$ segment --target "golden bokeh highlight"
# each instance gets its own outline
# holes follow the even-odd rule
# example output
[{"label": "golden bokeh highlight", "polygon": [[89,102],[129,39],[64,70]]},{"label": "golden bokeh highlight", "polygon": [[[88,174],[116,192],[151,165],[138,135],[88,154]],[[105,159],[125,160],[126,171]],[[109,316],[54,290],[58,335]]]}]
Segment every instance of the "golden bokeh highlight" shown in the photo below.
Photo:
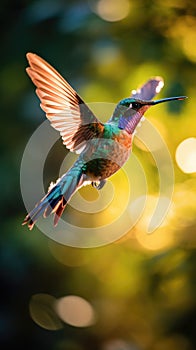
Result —
[{"label": "golden bokeh highlight", "polygon": [[175,154],[176,160],[176,161],[180,169],[185,173],[192,173],[196,172],[196,138],[192,137],[187,139],[186,139],[180,143],[176,150],[176,156]]},{"label": "golden bokeh highlight", "polygon": [[59,316],[61,320],[70,325],[77,327],[87,327],[91,326],[95,323],[96,319],[94,310],[90,303],[88,302],[84,299],[78,296],[72,295],[64,297],[63,297],[57,300],[55,306],[56,311]]},{"label": "golden bokeh highlight", "polygon": [[[169,212],[163,221],[164,222],[160,222],[158,212],[156,217],[157,223],[161,223],[160,224],[157,229],[152,233],[148,235],[148,229],[152,219],[154,211],[156,207],[158,199],[160,202],[159,206],[163,205],[164,207],[170,204],[170,198],[164,197],[159,198],[156,196],[148,195],[146,199],[146,205],[143,213],[135,228],[135,236],[139,244],[145,249],[154,251],[168,248],[172,245],[173,241],[173,236],[167,231],[166,227],[169,222],[172,215],[172,205]],[[135,209],[137,212],[137,208],[140,204],[140,201],[144,201],[143,197],[139,197],[131,204],[130,209],[130,216]]]},{"label": "golden bokeh highlight", "polygon": [[99,220],[97,224],[100,226],[106,225],[117,220],[123,213],[126,209],[129,201],[131,188],[130,187],[129,179],[124,169],[121,169],[109,179],[108,182],[111,182],[113,189],[113,196],[111,200],[110,196],[111,198],[111,193],[106,193],[105,198],[106,201],[108,197],[108,206],[101,212],[101,216],[98,212],[99,216]]},{"label": "golden bokeh highlight", "polygon": [[130,4],[129,0],[120,0],[122,1],[116,0],[99,0],[96,5],[95,8],[96,13],[103,19],[106,21],[112,22],[119,21],[127,17],[129,13],[130,9]]},{"label": "golden bokeh highlight", "polygon": [[196,20],[195,16],[190,15],[186,15],[186,16],[181,17],[177,20],[173,24],[169,29],[167,34],[173,38],[177,41],[179,41],[179,43],[182,47],[182,50],[189,60],[195,63],[196,61],[196,46],[192,43],[195,43],[196,39]]}]

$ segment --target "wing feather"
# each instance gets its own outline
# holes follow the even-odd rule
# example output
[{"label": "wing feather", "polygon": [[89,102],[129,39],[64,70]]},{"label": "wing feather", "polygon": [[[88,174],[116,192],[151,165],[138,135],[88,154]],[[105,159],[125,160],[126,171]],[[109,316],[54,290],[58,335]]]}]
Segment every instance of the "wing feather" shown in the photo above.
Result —
[{"label": "wing feather", "polygon": [[80,153],[89,139],[96,137],[103,131],[103,124],[97,119],[93,113],[76,92],[60,74],[50,65],[47,62],[37,55],[32,53],[28,53],[27,58],[30,67],[26,69],[27,73],[36,87],[36,93],[42,103],[40,105],[50,122],[52,127],[59,131],[65,145],[72,151]]},{"label": "wing feather", "polygon": [[144,85],[143,85],[136,90],[133,90],[131,94],[131,97],[138,99],[145,100],[145,101],[150,100],[156,96],[160,91],[164,85],[164,82],[162,77],[158,76],[150,78]]}]

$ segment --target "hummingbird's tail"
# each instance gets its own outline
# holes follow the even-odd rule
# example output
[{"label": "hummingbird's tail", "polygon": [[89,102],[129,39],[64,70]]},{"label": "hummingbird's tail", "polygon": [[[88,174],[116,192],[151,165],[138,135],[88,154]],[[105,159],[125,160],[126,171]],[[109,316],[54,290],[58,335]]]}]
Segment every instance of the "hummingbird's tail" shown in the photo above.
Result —
[{"label": "hummingbird's tail", "polygon": [[44,218],[48,216],[52,213],[54,213],[54,226],[56,226],[68,202],[72,196],[76,191],[78,189],[83,185],[84,179],[84,175],[81,168],[77,167],[73,167],[59,179],[57,180],[56,184],[52,185],[52,189],[50,185],[48,192],[34,208],[25,218],[22,224],[28,224],[29,229],[32,230],[33,227],[38,218],[43,214]]}]

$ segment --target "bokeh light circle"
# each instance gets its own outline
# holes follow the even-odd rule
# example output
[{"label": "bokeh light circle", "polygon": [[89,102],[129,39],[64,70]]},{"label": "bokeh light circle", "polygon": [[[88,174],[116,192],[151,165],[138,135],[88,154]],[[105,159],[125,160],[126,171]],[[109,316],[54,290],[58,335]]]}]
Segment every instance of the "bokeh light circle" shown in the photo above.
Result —
[{"label": "bokeh light circle", "polygon": [[119,21],[127,17],[129,13],[130,9],[130,1],[128,0],[124,0],[118,1],[120,0],[98,0],[92,7],[93,9],[102,19],[106,21],[113,22]]},{"label": "bokeh light circle", "polygon": [[61,320],[70,325],[77,327],[87,327],[91,326],[95,323],[96,319],[95,313],[93,308],[89,302],[88,302],[84,299],[78,296],[72,295],[68,296],[66,296],[61,298],[56,301],[55,308],[56,311]]},{"label": "bokeh light circle", "polygon": [[186,139],[179,144],[176,150],[176,161],[180,169],[185,173],[192,173],[196,172],[196,138],[192,137]]}]

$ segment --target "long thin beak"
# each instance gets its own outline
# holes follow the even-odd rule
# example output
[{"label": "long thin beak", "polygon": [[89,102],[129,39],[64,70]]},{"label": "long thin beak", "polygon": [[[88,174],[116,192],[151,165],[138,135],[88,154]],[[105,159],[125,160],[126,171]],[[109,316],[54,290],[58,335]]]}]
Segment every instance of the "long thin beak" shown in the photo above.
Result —
[{"label": "long thin beak", "polygon": [[157,100],[151,101],[150,100],[148,104],[150,105],[154,105],[165,102],[169,101],[178,100],[183,100],[187,98],[187,96],[180,96],[176,97],[170,97]]}]

